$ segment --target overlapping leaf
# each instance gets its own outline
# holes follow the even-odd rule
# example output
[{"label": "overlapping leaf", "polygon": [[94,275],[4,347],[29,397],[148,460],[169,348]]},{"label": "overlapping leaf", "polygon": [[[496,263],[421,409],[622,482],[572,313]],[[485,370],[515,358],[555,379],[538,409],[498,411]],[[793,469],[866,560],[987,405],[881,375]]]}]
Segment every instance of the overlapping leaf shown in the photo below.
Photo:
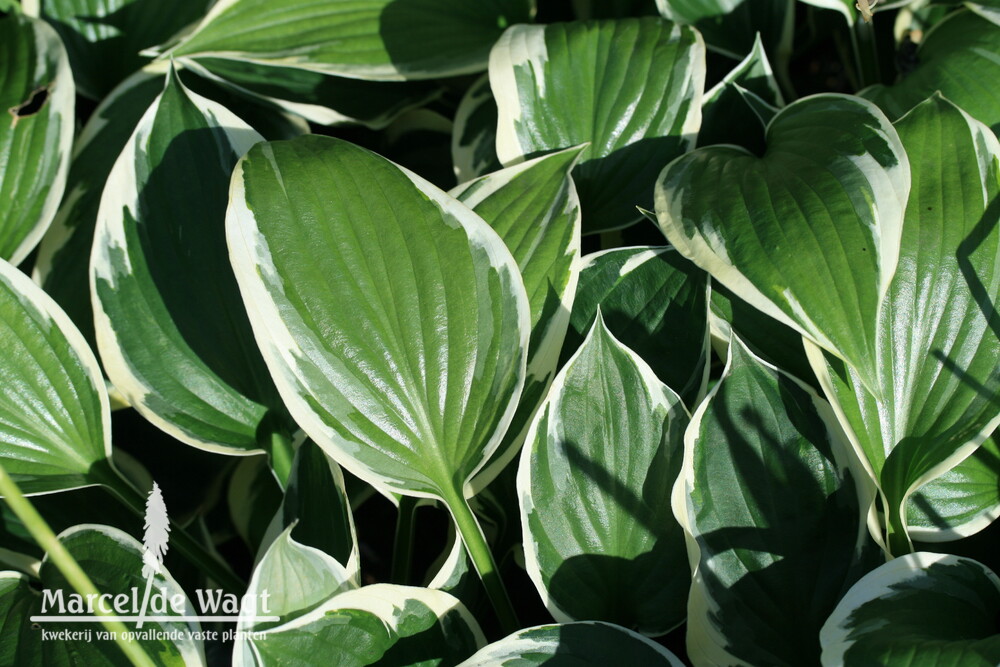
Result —
[{"label": "overlapping leaf", "polygon": [[163,93],[143,117],[112,170],[100,204],[92,263],[92,285],[98,342],[107,375],[126,399],[150,421],[184,442],[213,451],[248,453],[267,445],[266,429],[291,430],[253,338],[228,259],[224,227],[230,171],[238,158],[261,137],[222,106],[187,91],[174,74],[169,76]]},{"label": "overlapping leaf", "polygon": [[672,162],[663,172],[657,185],[656,210],[660,225],[671,244],[742,299],[814,340],[817,344],[851,363],[870,387],[875,384],[874,354],[879,307],[897,263],[903,214],[910,186],[908,162],[896,132],[878,109],[863,100],[837,95],[820,95],[798,101],[779,112],[767,129],[767,150],[761,158],[735,147],[716,146],[699,149]]},{"label": "overlapping leaf", "polygon": [[761,41],[775,51],[790,44],[793,22],[794,0],[656,0],[657,7],[662,15],[669,20],[694,26],[702,33],[709,47],[737,59],[750,50],[756,42]]},{"label": "overlapping leaf", "polygon": [[911,493],[973,452],[1000,422],[1000,375],[997,368],[1000,346],[995,300],[1000,288],[1000,144],[990,130],[941,97],[935,96],[920,105],[895,124],[909,159],[913,183],[903,228],[899,265],[877,319],[876,381],[866,383],[855,370],[824,360],[814,348],[810,353],[815,371],[840,412],[860,456],[885,494],[889,530],[899,541],[890,547],[898,554],[908,550],[903,505]]},{"label": "overlapping leaf", "polygon": [[456,112],[452,140],[452,161],[460,184],[491,172],[499,170],[502,166],[496,154],[497,105],[493,97],[488,76],[485,75],[470,87],[462,99]]},{"label": "overlapping leaf", "polygon": [[38,242],[55,214],[65,185],[73,137],[75,99],[72,74],[66,52],[56,32],[44,22],[15,13],[0,17],[0,60],[4,65],[0,72],[0,184],[0,258],[17,265],[26,257]]},{"label": "overlapping leaf", "polygon": [[683,663],[666,649],[637,633],[609,623],[589,621],[582,622],[539,626],[525,629],[483,648],[463,663],[459,667],[530,667],[534,665],[567,664],[600,667],[612,664],[672,667],[682,667]]},{"label": "overlapping leaf", "polygon": [[535,9],[531,0],[492,0],[470,3],[459,0],[369,0],[302,3],[291,0],[225,0],[215,5],[200,25],[168,53],[176,57],[221,57],[266,64],[297,67],[327,74],[370,80],[428,79],[484,71],[489,50],[507,25],[529,21]]},{"label": "overlapping leaf", "polygon": [[829,406],[807,386],[756,358],[734,337],[723,377],[694,415],[685,436],[685,460],[673,497],[674,511],[687,532],[689,554],[694,570],[688,609],[687,649],[694,664],[797,666],[816,663],[820,654],[819,630],[843,594],[871,561],[864,547],[867,535],[861,489],[868,489],[866,476],[856,479],[848,470],[849,453]]},{"label": "overlapping leaf", "polygon": [[177,32],[202,16],[211,4],[210,0],[182,0],[165,4],[157,0],[37,0],[37,14],[54,28],[66,46],[78,92],[94,99],[102,99],[120,82],[142,66],[146,60],[138,54],[142,49],[153,46],[171,37]]},{"label": "overlapping leaf", "polygon": [[992,667],[1000,662],[1000,634],[997,630],[997,618],[1000,613],[1000,581],[994,573],[976,561],[962,557],[918,552],[892,560],[858,581],[832,613],[821,634],[823,667],[858,667],[878,664],[887,667],[929,667],[948,664],[966,667]]},{"label": "overlapping leaf", "polygon": [[593,325],[599,310],[613,335],[650,365],[657,377],[685,400],[686,405],[693,406],[704,389],[708,360],[708,277],[672,249],[660,247],[635,247],[614,249],[591,254],[584,257],[570,324],[562,354],[564,363],[576,351]]},{"label": "overlapping leaf", "polygon": [[[43,607],[43,597],[25,577],[4,571],[0,576],[0,611],[5,641],[0,646],[0,663],[33,666],[88,664],[126,666],[130,664],[112,639],[99,639],[97,631],[104,629],[96,622],[31,621],[33,616],[65,616],[67,609],[60,610],[58,603]],[[96,525],[80,525],[63,532],[58,538],[100,591],[113,597],[124,595],[131,605],[133,588],[143,591],[147,579],[142,576],[142,545],[129,535],[115,528]],[[161,617],[180,615],[169,605],[164,614],[157,611],[155,620],[147,619],[136,640],[157,665],[180,667],[205,665],[202,642],[190,634],[201,630],[199,622],[187,620],[167,621]],[[43,589],[65,604],[75,592],[54,565],[46,559],[39,574]],[[197,613],[181,587],[164,568],[153,579],[154,588],[169,600],[178,596],[183,602],[182,615],[190,616]],[[75,632],[90,630],[90,641],[83,634],[80,639],[60,640],[45,639],[40,632]],[[137,611],[126,615],[129,629],[133,628]]]},{"label": "overlapping leaf", "polygon": [[529,304],[517,265],[497,234],[475,213],[414,174],[351,144],[319,136],[255,146],[234,173],[227,229],[236,274],[264,357],[291,412],[311,437],[351,471],[379,487],[406,494],[442,497],[450,504],[464,501],[465,485],[496,449],[513,415],[524,380],[530,323]]},{"label": "overlapping leaf", "polygon": [[523,439],[531,418],[540,403],[555,372],[575,296],[579,269],[581,212],[578,198],[570,173],[580,154],[582,148],[572,148],[507,168],[460,186],[449,193],[478,214],[498,233],[517,263],[527,291],[531,316],[531,335],[527,356],[527,374],[519,405],[504,441],[475,481],[476,489],[483,488],[514,456]]},{"label": "overlapping leaf", "polygon": [[996,133],[1000,132],[1000,91],[992,82],[1000,78],[1000,26],[970,11],[961,11],[948,16],[933,27],[921,43],[916,55],[919,64],[914,70],[902,76],[900,81],[891,86],[877,85],[865,89],[859,94],[877,103],[891,119],[897,119],[937,90],[978,120],[989,126]]},{"label": "overlapping leaf", "polygon": [[496,153],[505,166],[547,152],[590,142],[574,172],[583,208],[584,233],[624,227],[641,219],[635,206],[651,207],[653,182],[662,165],[691,147],[700,121],[700,106],[705,80],[704,45],[697,31],[656,18],[511,27],[497,44],[490,57],[490,81],[499,109]]},{"label": "overlapping leaf", "polygon": [[556,620],[604,620],[652,635],[664,634],[684,620],[689,579],[682,531],[670,512],[670,492],[683,458],[682,436],[689,417],[678,395],[657,379],[650,367],[612,336],[599,314],[580,350],[560,372],[530,430],[520,461],[518,482],[527,571]]}]

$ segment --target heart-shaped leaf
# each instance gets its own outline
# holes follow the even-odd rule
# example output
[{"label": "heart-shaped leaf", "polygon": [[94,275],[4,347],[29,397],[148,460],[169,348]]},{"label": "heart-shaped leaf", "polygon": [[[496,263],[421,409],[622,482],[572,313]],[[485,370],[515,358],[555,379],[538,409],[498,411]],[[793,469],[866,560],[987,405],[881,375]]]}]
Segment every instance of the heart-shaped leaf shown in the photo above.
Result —
[{"label": "heart-shaped leaf", "polygon": [[875,383],[864,382],[855,370],[827,362],[815,348],[808,351],[818,377],[837,408],[860,457],[885,495],[887,521],[894,554],[908,551],[903,505],[911,493],[973,452],[1000,423],[1000,374],[997,369],[1000,347],[995,300],[1000,287],[1000,143],[989,129],[940,96],[932,97],[895,123],[909,158],[913,187],[906,211],[898,267],[876,321],[878,342]]},{"label": "heart-shaped leaf", "polygon": [[663,172],[657,185],[656,210],[660,225],[671,244],[746,302],[797,330],[856,367],[868,386],[875,386],[875,330],[881,301],[896,267],[903,214],[910,186],[908,163],[896,132],[877,108],[861,99],[837,95],[818,95],[798,101],[779,112],[767,128],[767,150],[761,158],[737,147],[716,146],[699,149],[672,162]]},{"label": "heart-shaped leaf", "polygon": [[0,349],[4,350],[0,363],[0,385],[6,388],[0,395],[0,462],[25,493],[43,493],[97,484],[111,454],[109,402],[100,366],[79,332],[54,302],[26,276],[7,263],[0,260]]},{"label": "heart-shaped leaf", "polygon": [[511,27],[494,48],[490,57],[490,81],[498,105],[497,154],[505,166],[550,151],[590,143],[574,173],[583,209],[583,229],[586,234],[630,225],[641,218],[635,206],[650,208],[656,175],[664,163],[690,149],[700,122],[700,106],[705,80],[704,46],[697,31],[653,17],[638,19]]},{"label": "heart-shaped leaf", "polygon": [[600,667],[612,664],[658,667],[683,667],[683,662],[663,647],[637,633],[609,623],[594,621],[539,626],[522,630],[483,648],[458,667],[494,667],[499,666],[524,667],[565,664]]},{"label": "heart-shaped leaf", "polygon": [[54,216],[65,186],[73,137],[75,99],[72,74],[66,52],[57,34],[46,23],[15,13],[0,17],[0,62],[5,63],[0,73],[0,177],[0,257],[16,265],[23,261],[38,242]]},{"label": "heart-shaped leaf", "polygon": [[254,341],[228,258],[224,229],[229,179],[235,161],[262,137],[224,107],[187,91],[174,74],[169,75],[163,93],[144,115],[110,174],[98,215],[91,270],[98,345],[109,378],[131,405],[160,428],[188,444],[213,451],[245,454],[269,446],[265,436],[271,429],[292,431]]},{"label": "heart-shaped leaf", "polygon": [[532,0],[491,0],[469,4],[460,0],[424,0],[420,2],[399,2],[395,0],[369,0],[304,4],[293,0],[228,0],[216,4],[195,30],[167,53],[175,57],[222,57],[265,64],[297,67],[327,74],[371,80],[429,79],[484,71],[488,52],[508,24],[529,22],[535,10]]},{"label": "heart-shaped leaf", "polygon": [[518,264],[529,300],[532,332],[528,350],[527,374],[519,405],[504,441],[475,481],[475,488],[482,489],[513,459],[524,438],[530,421],[542,400],[556,370],[574,299],[579,271],[581,213],[579,201],[570,173],[582,150],[578,146],[510,167],[459,186],[450,193],[482,217],[500,236]]},{"label": "heart-shaped leaf", "polygon": [[1000,613],[1000,579],[985,566],[969,558],[920,552],[894,559],[873,571],[856,583],[837,606],[822,629],[822,664],[826,667],[857,667],[875,665],[890,667],[931,667],[939,665],[961,665],[965,667],[992,667],[1000,662],[1000,634],[997,630],[997,618]]},{"label": "heart-shaped leaf", "polygon": [[612,622],[651,635],[664,634],[682,622],[686,612],[686,591],[690,583],[682,530],[670,512],[670,490],[677,477],[683,456],[682,436],[689,417],[678,395],[657,379],[649,366],[611,335],[599,314],[585,342],[557,376],[531,428],[521,456],[518,481],[527,570],[550,612],[559,621],[592,619]]},{"label": "heart-shaped leaf", "polygon": [[848,472],[850,456],[831,409],[812,389],[753,356],[738,338],[733,338],[729,348],[729,359],[722,378],[695,413],[685,436],[685,461],[673,494],[674,511],[685,528],[694,572],[688,607],[687,645],[693,664],[797,666],[816,663],[820,655],[819,630],[845,591],[873,562],[865,521],[870,485],[865,474],[858,478]]}]

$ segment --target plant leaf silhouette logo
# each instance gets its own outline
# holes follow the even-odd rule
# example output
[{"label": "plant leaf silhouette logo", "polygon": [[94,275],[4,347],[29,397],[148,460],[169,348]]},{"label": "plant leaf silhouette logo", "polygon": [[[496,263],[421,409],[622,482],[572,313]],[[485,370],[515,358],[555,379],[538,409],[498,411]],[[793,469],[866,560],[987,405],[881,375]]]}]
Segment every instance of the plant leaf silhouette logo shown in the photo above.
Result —
[{"label": "plant leaf silhouette logo", "polygon": [[164,556],[168,548],[170,525],[166,507],[159,486],[154,482],[146,502],[143,543],[143,561],[142,576],[147,580],[138,622],[136,627],[141,628],[143,624],[154,576],[160,573]]}]

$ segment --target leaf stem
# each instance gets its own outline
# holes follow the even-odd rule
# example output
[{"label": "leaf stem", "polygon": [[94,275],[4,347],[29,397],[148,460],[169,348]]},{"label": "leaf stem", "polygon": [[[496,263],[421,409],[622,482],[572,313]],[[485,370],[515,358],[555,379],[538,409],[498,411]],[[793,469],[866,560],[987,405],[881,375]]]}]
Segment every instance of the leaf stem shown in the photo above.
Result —
[{"label": "leaf stem", "polygon": [[521,627],[489,546],[478,521],[464,496],[457,491],[442,498],[451,512],[458,531],[461,536],[467,551],[481,579],[498,618],[502,631],[506,634],[511,634]]},{"label": "leaf stem", "polygon": [[98,589],[55,535],[49,526],[23,494],[1,464],[0,466],[0,493],[10,508],[21,521],[38,544],[47,554],[51,561],[77,593],[86,598],[96,600],[94,613],[102,618],[98,622],[113,635],[114,640],[129,661],[134,665],[144,667],[153,667],[154,663],[142,646],[130,639],[128,628],[118,619],[106,601],[101,599]]},{"label": "leaf stem", "polygon": [[[246,590],[246,584],[241,579],[197,541],[181,526],[171,520],[170,542],[187,560],[199,568],[211,579],[227,592],[240,595]],[[145,517],[145,497],[111,465],[95,466],[92,470],[94,477],[128,508],[141,517]]]},{"label": "leaf stem", "polygon": [[879,82],[880,78],[874,29],[871,23],[863,21],[859,16],[855,21],[851,32],[853,49],[857,66],[859,88],[862,89]]},{"label": "leaf stem", "polygon": [[394,584],[408,585],[412,574],[411,560],[412,561],[415,524],[415,518],[418,502],[416,498],[401,495],[399,502],[390,578]]}]

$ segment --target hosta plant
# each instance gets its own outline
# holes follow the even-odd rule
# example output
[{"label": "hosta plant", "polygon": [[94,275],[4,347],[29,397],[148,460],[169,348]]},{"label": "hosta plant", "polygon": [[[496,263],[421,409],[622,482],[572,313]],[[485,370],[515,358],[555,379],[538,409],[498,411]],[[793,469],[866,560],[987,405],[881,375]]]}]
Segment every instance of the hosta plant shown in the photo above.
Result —
[{"label": "hosta plant", "polygon": [[998,517],[1000,513],[1000,104],[1000,14],[994,2],[559,0],[184,1],[0,0],[0,420],[0,665],[610,665],[887,666],[1000,664]]}]

